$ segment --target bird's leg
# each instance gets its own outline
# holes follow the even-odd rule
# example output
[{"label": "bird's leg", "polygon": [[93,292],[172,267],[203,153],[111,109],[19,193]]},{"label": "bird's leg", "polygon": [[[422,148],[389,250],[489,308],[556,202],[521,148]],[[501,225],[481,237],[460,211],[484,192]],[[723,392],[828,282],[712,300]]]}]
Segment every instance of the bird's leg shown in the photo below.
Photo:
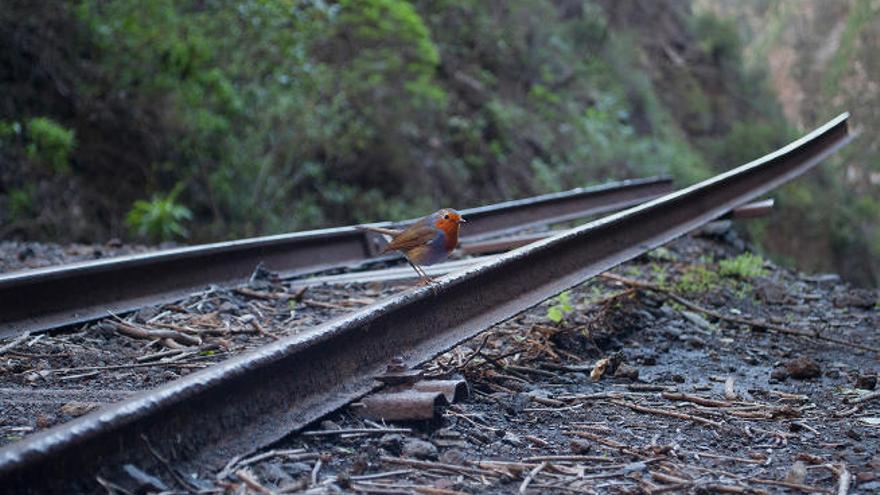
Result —
[{"label": "bird's leg", "polygon": [[426,274],[422,268],[418,265],[407,259],[408,262],[421,278],[423,283],[432,283],[433,279]]},{"label": "bird's leg", "polygon": [[423,268],[418,265],[407,259],[407,260],[413,268],[421,278],[421,285],[430,285],[435,295],[438,295],[438,291],[434,285],[434,281],[431,277],[427,275]]}]

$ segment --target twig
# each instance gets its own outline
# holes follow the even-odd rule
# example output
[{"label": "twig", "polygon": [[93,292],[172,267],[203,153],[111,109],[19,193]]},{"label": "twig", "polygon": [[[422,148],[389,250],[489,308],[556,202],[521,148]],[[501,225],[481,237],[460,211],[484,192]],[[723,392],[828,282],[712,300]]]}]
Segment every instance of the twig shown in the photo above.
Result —
[{"label": "twig", "polygon": [[530,471],[523,481],[519,488],[519,493],[525,493],[529,485],[535,476],[548,466],[548,462],[546,460]]},{"label": "twig", "polygon": [[350,476],[350,479],[354,481],[365,481],[384,478],[391,477],[408,474],[414,471],[411,469],[403,469],[401,470],[389,471],[365,475],[356,475]]},{"label": "twig", "polygon": [[9,343],[1,347],[0,348],[0,355],[12,349],[20,344],[29,338],[31,334],[28,332],[25,333]]},{"label": "twig", "polygon": [[218,481],[226,478],[235,468],[239,469],[271,457],[281,456],[290,461],[299,461],[317,459],[319,454],[306,452],[305,449],[278,449],[255,455],[246,459],[242,459],[242,456],[236,456],[231,459],[221,471],[217,474],[216,478]]},{"label": "twig", "polygon": [[698,416],[665,409],[642,406],[637,404],[619,400],[611,400],[612,403],[632,409],[636,411],[652,414],[659,415],[692,421],[719,428],[724,427],[723,423]]},{"label": "twig", "polygon": [[113,316],[119,320],[115,322],[116,330],[122,334],[134,338],[147,340],[160,339],[170,339],[175,342],[185,345],[197,345],[201,344],[201,339],[172,330],[149,329],[136,326],[117,318]]},{"label": "twig", "polygon": [[725,381],[724,388],[724,392],[725,398],[731,401],[736,400],[738,397],[734,389],[734,382],[735,378],[732,376],[728,376]]},{"label": "twig", "polygon": [[322,459],[318,458],[311,472],[310,478],[312,487],[313,486],[318,484],[318,478],[320,470],[322,466]]},{"label": "twig", "polygon": [[841,465],[838,476],[839,480],[837,494],[840,495],[847,495],[850,487],[852,475],[847,469],[846,464],[842,462]]},{"label": "twig", "polygon": [[178,484],[184,488],[187,492],[194,493],[198,492],[198,488],[193,486],[175,470],[173,469],[168,460],[157,451],[145,434],[141,434],[142,439],[155,459],[159,461],[163,466],[171,475]]},{"label": "twig", "polygon": [[309,431],[300,433],[303,436],[326,436],[348,434],[375,434],[398,433],[410,433],[413,431],[408,428],[352,428],[348,429],[324,430]]},{"label": "twig", "polygon": [[614,459],[602,456],[580,455],[548,455],[546,456],[534,456],[523,459],[524,462],[540,462],[545,461],[562,462],[566,461],[577,462],[587,461],[592,462],[613,462]]},{"label": "twig", "polygon": [[406,465],[417,468],[426,469],[435,469],[445,471],[449,471],[457,473],[464,473],[474,475],[498,476],[499,474],[488,470],[435,462],[430,462],[420,461],[413,459],[392,457],[386,456],[381,456],[379,460],[386,463]]},{"label": "twig", "polygon": [[258,493],[265,494],[270,494],[271,491],[258,482],[246,469],[238,469],[235,473],[238,478],[251,490]]},{"label": "twig", "polygon": [[476,350],[469,355],[461,364],[455,367],[456,370],[460,370],[467,366],[473,359],[475,357],[480,354],[480,353],[487,343],[492,334],[487,334],[481,343]]},{"label": "twig", "polygon": [[878,399],[880,399],[880,391],[876,391],[861,396],[853,398],[849,398],[844,401],[849,404],[858,404]]},{"label": "twig", "polygon": [[748,480],[754,483],[771,485],[776,486],[780,486],[808,493],[831,493],[830,490],[820,488],[802,484],[779,480],[752,478]]},{"label": "twig", "polygon": [[668,289],[653,283],[645,282],[620,276],[615,274],[606,272],[601,275],[602,277],[623,283],[632,286],[651,290],[662,294],[691,309],[721,320],[757,328],[763,328],[784,334],[808,338],[813,338],[875,353],[880,354],[880,348],[860,344],[822,335],[817,331],[812,332],[785,327],[765,321],[727,315],[701,306],[672,292]]},{"label": "twig", "polygon": [[708,407],[730,407],[732,404],[728,402],[715,400],[684,393],[663,391],[660,395],[666,399],[676,401],[683,401],[690,402]]},{"label": "twig", "polygon": [[532,443],[542,447],[546,447],[550,446],[550,443],[538,437],[531,435],[524,435],[524,438],[528,440]]}]

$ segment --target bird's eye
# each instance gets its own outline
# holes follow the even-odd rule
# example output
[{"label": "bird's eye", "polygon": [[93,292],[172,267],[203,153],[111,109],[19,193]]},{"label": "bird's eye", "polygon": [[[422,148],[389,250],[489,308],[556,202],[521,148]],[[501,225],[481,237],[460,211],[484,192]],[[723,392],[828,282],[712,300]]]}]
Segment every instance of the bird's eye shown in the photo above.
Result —
[{"label": "bird's eye", "polygon": [[448,219],[447,220],[450,218],[448,214],[446,214],[445,216],[444,214],[444,219]]}]

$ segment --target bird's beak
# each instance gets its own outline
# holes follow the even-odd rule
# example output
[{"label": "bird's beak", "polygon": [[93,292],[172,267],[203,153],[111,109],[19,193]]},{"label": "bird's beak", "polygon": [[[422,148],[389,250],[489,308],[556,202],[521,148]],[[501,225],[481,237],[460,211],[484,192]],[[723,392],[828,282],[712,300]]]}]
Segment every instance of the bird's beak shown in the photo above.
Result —
[{"label": "bird's beak", "polygon": [[458,221],[459,224],[468,223],[468,222],[465,218],[461,217],[460,217]]}]

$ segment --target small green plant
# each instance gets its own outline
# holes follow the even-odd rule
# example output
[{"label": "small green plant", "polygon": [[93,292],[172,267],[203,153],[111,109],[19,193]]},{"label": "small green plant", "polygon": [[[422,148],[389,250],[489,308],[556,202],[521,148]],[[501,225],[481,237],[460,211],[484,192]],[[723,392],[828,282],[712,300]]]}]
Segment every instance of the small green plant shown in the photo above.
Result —
[{"label": "small green plant", "polygon": [[32,160],[49,166],[56,172],[62,173],[70,170],[69,158],[76,144],[74,131],[65,128],[50,118],[44,117],[39,117],[28,120],[27,127],[28,143],[26,147],[26,155]]},{"label": "small green plant", "polygon": [[703,293],[707,292],[718,284],[720,280],[719,275],[704,265],[694,265],[687,268],[682,274],[680,278],[674,285],[676,291],[689,294]]},{"label": "small green plant", "polygon": [[179,184],[166,196],[154,195],[150,201],[142,200],[135,201],[132,208],[127,214],[126,223],[136,235],[155,241],[167,241],[176,237],[185,239],[188,235],[188,231],[182,223],[192,219],[192,212],[186,207],[178,203],[176,199],[182,189],[182,184]]},{"label": "small green plant", "polygon": [[734,258],[728,259],[724,259],[719,262],[719,271],[721,275],[743,279],[748,279],[766,275],[766,270],[763,268],[764,260],[761,256],[750,253],[745,253]]},{"label": "small green plant", "polygon": [[565,317],[569,313],[574,309],[570,301],[571,297],[569,292],[566,291],[561,293],[553,299],[554,303],[547,309],[547,318],[555,323],[560,323]]}]

